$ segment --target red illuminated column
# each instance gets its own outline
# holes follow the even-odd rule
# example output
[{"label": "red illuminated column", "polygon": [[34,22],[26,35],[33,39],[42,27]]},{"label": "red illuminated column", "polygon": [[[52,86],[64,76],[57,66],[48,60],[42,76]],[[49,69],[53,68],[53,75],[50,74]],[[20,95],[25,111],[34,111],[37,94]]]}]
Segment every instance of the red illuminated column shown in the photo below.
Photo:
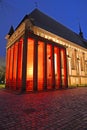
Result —
[{"label": "red illuminated column", "polygon": [[22,65],[23,51],[23,40],[22,37],[18,43],[18,54],[17,67],[17,90],[21,90],[22,84]]},{"label": "red illuminated column", "polygon": [[58,58],[57,56],[57,61],[58,71],[57,69],[58,73],[58,88],[61,88],[61,77],[62,79],[61,72],[61,61],[60,56],[61,58],[60,49],[61,48],[57,48],[57,54]]},{"label": "red illuminated column", "polygon": [[10,48],[7,49],[6,60],[6,88],[10,87],[9,86],[9,73],[10,63],[9,65],[10,61]]},{"label": "red illuminated column", "polygon": [[9,76],[9,86],[12,90],[12,86],[13,82],[12,84],[13,74],[13,46],[11,46],[10,50],[11,48],[10,53],[10,63]]},{"label": "red illuminated column", "polygon": [[9,53],[8,55],[9,50],[8,52],[9,49],[7,49],[6,54],[6,75],[5,73],[6,77],[6,86],[4,87],[8,88],[8,75],[9,63]]},{"label": "red illuminated column", "polygon": [[44,43],[44,90],[47,90],[47,43]]},{"label": "red illuminated column", "polygon": [[53,75],[52,77],[53,73],[53,62],[52,49],[52,45],[51,44],[47,44],[47,89],[52,89],[53,87],[53,82],[52,84],[53,80],[52,82]]},{"label": "red illuminated column", "polygon": [[54,64],[55,78],[55,88],[57,89],[61,88],[61,63],[60,56],[61,58],[60,52],[60,48],[56,47],[54,47]]},{"label": "red illuminated column", "polygon": [[54,58],[54,46],[52,46],[52,87],[54,90],[55,86],[55,66],[54,63],[55,65]]},{"label": "red illuminated column", "polygon": [[17,62],[18,50],[18,42],[14,44],[14,49],[13,53],[14,51],[13,62],[13,89],[16,90],[17,82]]}]

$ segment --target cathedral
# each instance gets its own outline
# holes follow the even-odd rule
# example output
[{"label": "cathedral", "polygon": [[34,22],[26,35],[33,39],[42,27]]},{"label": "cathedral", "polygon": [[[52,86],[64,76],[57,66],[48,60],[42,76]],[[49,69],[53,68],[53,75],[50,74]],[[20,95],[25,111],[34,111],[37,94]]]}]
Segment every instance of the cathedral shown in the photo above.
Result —
[{"label": "cathedral", "polygon": [[9,89],[14,91],[27,92],[41,91],[50,90],[54,90],[70,88],[83,86],[87,86],[87,40],[83,38],[83,34],[80,27],[80,33],[78,34],[77,34],[58,22],[53,19],[37,9],[34,9],[30,14],[26,15],[20,23],[15,30],[11,25],[11,27],[8,34],[6,36],[7,41],[6,52],[6,89]]}]

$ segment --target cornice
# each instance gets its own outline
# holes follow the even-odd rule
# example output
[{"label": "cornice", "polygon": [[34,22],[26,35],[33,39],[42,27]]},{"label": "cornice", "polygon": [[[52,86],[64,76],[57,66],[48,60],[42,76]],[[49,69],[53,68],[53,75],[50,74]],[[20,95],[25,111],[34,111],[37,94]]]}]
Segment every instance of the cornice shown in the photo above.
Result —
[{"label": "cornice", "polygon": [[87,49],[79,45],[77,45],[77,44],[67,40],[61,37],[51,33],[52,32],[49,32],[39,27],[35,26],[34,27],[34,33],[39,36],[40,36],[49,40],[51,40],[66,47],[66,48],[70,48],[74,49],[78,51],[84,51],[82,52],[87,53]]},{"label": "cornice", "polygon": [[9,39],[8,38],[7,48],[13,44],[22,36],[23,36],[25,29],[25,23],[22,23],[15,31]]}]

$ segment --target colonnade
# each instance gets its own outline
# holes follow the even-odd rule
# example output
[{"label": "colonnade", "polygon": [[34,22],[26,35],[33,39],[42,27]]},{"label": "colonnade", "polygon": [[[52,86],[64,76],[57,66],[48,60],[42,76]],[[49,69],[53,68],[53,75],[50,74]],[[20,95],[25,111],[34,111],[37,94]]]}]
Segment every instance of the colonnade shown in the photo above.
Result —
[{"label": "colonnade", "polygon": [[66,48],[63,47],[56,43],[54,43],[45,39],[40,38],[42,37],[31,35],[26,36],[28,37],[23,37],[19,39],[19,40],[9,47],[7,49],[6,69],[6,88],[11,88],[9,89],[15,90],[34,91],[38,91],[49,90],[54,89],[67,88],[67,65],[66,52]]}]

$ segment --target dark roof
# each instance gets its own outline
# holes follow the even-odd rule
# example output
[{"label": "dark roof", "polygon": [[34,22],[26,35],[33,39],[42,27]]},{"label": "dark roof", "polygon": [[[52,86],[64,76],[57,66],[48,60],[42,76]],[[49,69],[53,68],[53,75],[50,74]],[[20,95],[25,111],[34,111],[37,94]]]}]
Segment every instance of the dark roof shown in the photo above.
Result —
[{"label": "dark roof", "polygon": [[[40,11],[37,9],[33,10],[28,16],[28,17],[34,25],[46,30],[63,38],[70,41],[75,43],[83,47],[87,48],[87,44],[84,44],[84,38],[83,38],[79,35],[69,29],[63,25],[53,19]],[[86,39],[85,41],[87,41]]]}]

